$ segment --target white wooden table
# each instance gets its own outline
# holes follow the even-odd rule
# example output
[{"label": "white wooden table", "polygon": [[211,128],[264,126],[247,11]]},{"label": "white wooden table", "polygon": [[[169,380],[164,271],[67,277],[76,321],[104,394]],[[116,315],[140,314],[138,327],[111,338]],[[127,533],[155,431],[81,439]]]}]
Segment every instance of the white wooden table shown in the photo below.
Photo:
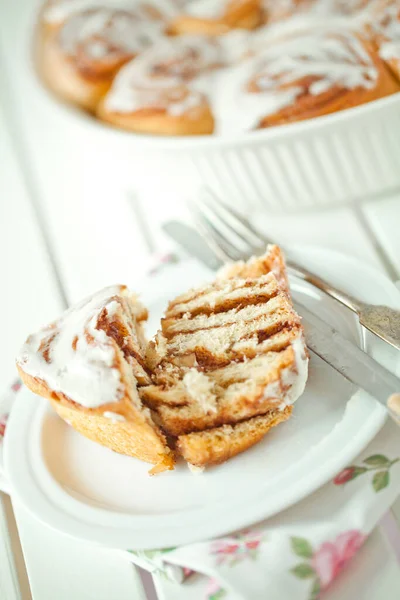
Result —
[{"label": "white wooden table", "polygon": [[[143,178],[143,172],[126,179],[127,157],[120,156],[120,169],[109,169],[109,158],[114,149],[104,147],[49,97],[36,83],[29,61],[30,28],[36,9],[35,2],[21,0],[0,5],[0,266],[1,279],[0,312],[2,319],[0,354],[0,391],[14,376],[14,356],[26,333],[57,315],[66,303],[71,303],[98,287],[114,282],[134,282],[148,267],[149,243],[131,205],[136,196],[151,215],[153,232],[164,217],[178,215],[183,208],[174,191],[162,188],[156,176]],[[4,499],[0,505],[0,524],[5,518],[11,533],[12,545],[6,559],[0,551],[0,599],[31,598],[35,600],[139,600],[144,598],[142,580],[134,568],[109,552],[66,538],[40,524],[20,506],[14,505],[16,527],[9,504]],[[361,208],[344,208],[282,219],[276,216],[268,218],[268,228],[277,240],[321,244],[360,257],[385,270],[391,278],[400,280],[400,192],[399,195],[370,202]],[[391,524],[385,528],[378,527],[355,561],[354,569],[343,575],[325,597],[329,600],[353,598],[394,600],[400,596],[400,572],[395,552],[389,542]],[[6,560],[16,561],[19,586],[17,595],[11,595],[12,584],[2,572]],[[157,582],[158,598],[174,599],[176,590],[172,584]],[[165,240],[159,234],[153,242],[158,249],[165,248]],[[151,586],[147,588],[147,598],[156,598]],[[400,523],[400,502],[394,510]],[[129,170],[132,175],[136,167],[133,163]]]}]

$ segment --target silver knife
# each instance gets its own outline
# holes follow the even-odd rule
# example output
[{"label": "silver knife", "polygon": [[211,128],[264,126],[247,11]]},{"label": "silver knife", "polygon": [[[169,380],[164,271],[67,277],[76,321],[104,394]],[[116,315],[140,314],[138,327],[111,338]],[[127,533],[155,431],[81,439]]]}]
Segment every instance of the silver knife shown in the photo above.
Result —
[{"label": "silver knife", "polygon": [[190,255],[194,257],[201,262],[207,267],[213,270],[217,270],[222,264],[222,263],[215,254],[208,246],[201,234],[197,232],[195,228],[188,225],[182,222],[174,220],[170,220],[162,225],[162,229],[179,245]]},{"label": "silver knife", "polygon": [[321,319],[299,302],[295,302],[295,307],[302,319],[306,334],[306,343],[308,348],[337,371],[348,380],[367,392],[385,406],[392,418],[400,425],[400,379],[393,374],[354,344],[345,338],[333,327]]}]

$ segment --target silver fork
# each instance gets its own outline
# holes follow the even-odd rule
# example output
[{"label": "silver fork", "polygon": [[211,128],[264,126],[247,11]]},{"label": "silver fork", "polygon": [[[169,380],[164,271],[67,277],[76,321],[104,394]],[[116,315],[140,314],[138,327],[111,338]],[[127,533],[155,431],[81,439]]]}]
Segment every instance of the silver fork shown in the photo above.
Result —
[{"label": "silver fork", "polygon": [[[191,212],[199,231],[203,235],[209,246],[223,262],[228,262],[247,259],[251,256],[263,253],[267,245],[274,243],[271,239],[262,234],[240,213],[220,200],[214,193],[207,189],[203,193],[199,201],[190,205]],[[400,350],[400,311],[381,305],[374,305],[363,302],[356,298],[337,288],[295,262],[288,260],[287,265],[289,274],[297,277],[311,284],[337,300],[358,315],[360,324],[383,340]]]}]

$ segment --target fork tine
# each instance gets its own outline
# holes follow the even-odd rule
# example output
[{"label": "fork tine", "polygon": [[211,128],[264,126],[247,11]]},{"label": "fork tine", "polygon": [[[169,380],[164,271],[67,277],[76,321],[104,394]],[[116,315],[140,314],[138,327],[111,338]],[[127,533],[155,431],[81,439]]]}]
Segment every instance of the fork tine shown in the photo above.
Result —
[{"label": "fork tine", "polygon": [[227,258],[224,262],[237,261],[243,258],[244,252],[241,251],[223,234],[221,232],[208,217],[203,214],[201,220],[204,227],[208,232],[210,237],[214,241],[215,245],[219,247]]},{"label": "fork tine", "polygon": [[243,235],[238,231],[217,212],[216,212],[204,202],[199,209],[205,220],[206,218],[218,233],[219,236],[232,245],[242,254],[249,255],[253,252],[255,245],[253,240],[249,240],[247,236]]},{"label": "fork tine", "polygon": [[[235,209],[225,203],[209,188],[203,188],[202,200],[215,215],[217,212],[227,226],[230,221],[235,227],[231,225],[230,229],[239,237],[254,246],[259,247],[268,245],[271,241],[254,228],[247,218],[242,215]],[[242,231],[242,235],[239,234],[238,228]],[[252,241],[249,240],[249,235],[252,239]],[[243,237],[244,233],[247,237]]]},{"label": "fork tine", "polygon": [[211,249],[223,262],[227,262],[240,260],[243,256],[243,253],[238,250],[217,228],[207,216],[195,205],[189,205],[192,215],[197,226]]},{"label": "fork tine", "polygon": [[254,253],[254,247],[259,244],[255,244],[254,239],[248,239],[248,236],[244,235],[222,217],[213,207],[209,205],[206,200],[198,205],[199,212],[214,226],[214,229],[218,231],[220,237],[229,242],[230,246],[234,246],[236,250],[240,253],[240,256],[249,256]]},{"label": "fork tine", "polygon": [[209,231],[208,225],[204,221],[202,217],[202,213],[198,207],[194,202],[191,201],[188,203],[188,207],[194,222],[200,233],[205,240],[210,249],[212,250],[218,259],[225,263],[231,261],[230,256],[224,252],[224,251],[217,242],[213,233]]}]

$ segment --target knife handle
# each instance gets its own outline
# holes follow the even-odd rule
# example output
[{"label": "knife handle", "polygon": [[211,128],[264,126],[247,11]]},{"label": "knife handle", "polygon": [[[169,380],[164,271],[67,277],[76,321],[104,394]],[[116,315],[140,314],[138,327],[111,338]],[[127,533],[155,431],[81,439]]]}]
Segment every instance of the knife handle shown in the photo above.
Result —
[{"label": "knife handle", "polygon": [[400,393],[395,393],[397,394],[392,394],[389,398],[387,402],[387,406],[389,413],[399,426],[400,424]]}]

